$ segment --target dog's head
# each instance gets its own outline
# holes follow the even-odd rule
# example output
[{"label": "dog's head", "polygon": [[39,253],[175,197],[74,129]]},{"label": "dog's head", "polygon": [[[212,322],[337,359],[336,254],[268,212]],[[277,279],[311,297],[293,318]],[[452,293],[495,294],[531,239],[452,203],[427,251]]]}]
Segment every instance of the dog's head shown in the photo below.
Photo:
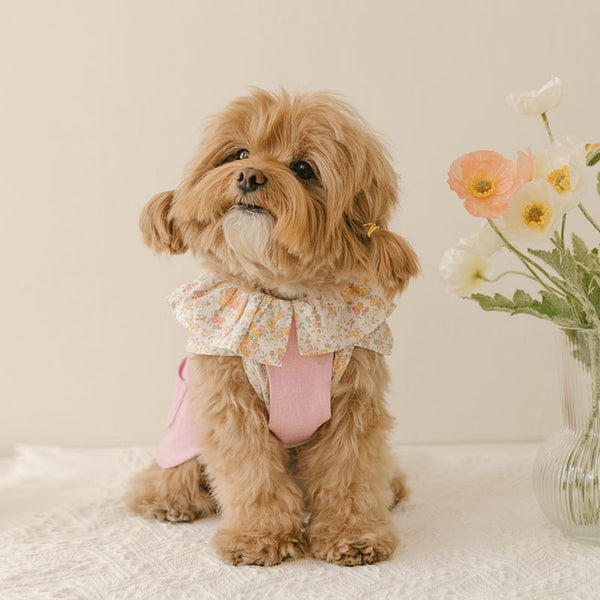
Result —
[{"label": "dog's head", "polygon": [[333,95],[320,93],[293,96],[284,91],[277,94],[255,89],[250,95],[233,101],[211,123],[181,185],[175,190],[159,194],[148,203],[141,216],[140,225],[146,243],[155,250],[176,254],[190,250],[223,275],[257,288],[293,295],[293,290],[311,291],[359,280],[375,282],[391,297],[402,289],[419,268],[416,257],[406,240],[386,229],[391,210],[397,201],[397,179],[384,148],[352,108]]}]

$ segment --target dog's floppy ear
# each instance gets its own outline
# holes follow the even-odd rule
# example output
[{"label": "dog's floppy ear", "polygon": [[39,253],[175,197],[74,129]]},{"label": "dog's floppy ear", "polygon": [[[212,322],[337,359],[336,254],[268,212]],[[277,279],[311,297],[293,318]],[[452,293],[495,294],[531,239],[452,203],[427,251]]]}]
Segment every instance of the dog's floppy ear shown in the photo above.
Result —
[{"label": "dog's floppy ear", "polygon": [[389,299],[404,290],[410,278],[418,274],[419,270],[418,258],[409,243],[403,238],[387,229],[391,211],[398,203],[398,178],[393,168],[388,152],[377,137],[360,127],[353,135],[348,134],[347,151],[352,157],[352,168],[346,180],[354,183],[350,201],[346,202],[345,220],[351,231],[351,238],[360,244],[353,256],[364,270],[367,278],[378,284]]},{"label": "dog's floppy ear", "polygon": [[181,254],[187,252],[187,246],[183,240],[180,232],[170,216],[170,211],[174,196],[174,191],[170,190],[156,195],[148,202],[142,211],[139,222],[139,226],[143,236],[144,241],[149,247],[157,252],[168,252],[171,254]]},{"label": "dog's floppy ear", "polygon": [[373,231],[367,242],[368,248],[370,269],[380,286],[388,297],[392,297],[404,290],[410,278],[417,275],[419,271],[419,264],[417,256],[408,242],[400,236],[386,229],[377,229]]}]

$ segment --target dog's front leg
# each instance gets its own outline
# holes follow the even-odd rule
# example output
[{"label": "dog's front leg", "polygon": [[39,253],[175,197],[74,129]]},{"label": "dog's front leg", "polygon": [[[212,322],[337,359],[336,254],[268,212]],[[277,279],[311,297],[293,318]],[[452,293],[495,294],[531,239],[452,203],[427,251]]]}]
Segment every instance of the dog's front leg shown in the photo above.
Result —
[{"label": "dog's front leg", "polygon": [[304,545],[302,531],[304,513],[302,493],[290,475],[286,451],[268,428],[268,413],[264,403],[251,386],[245,374],[240,357],[197,356],[192,357],[192,402],[202,429],[202,454],[214,493],[222,510],[223,522],[213,541],[213,546],[219,555],[234,564],[275,565],[286,559],[301,556]]},{"label": "dog's front leg", "polygon": [[399,484],[387,446],[386,437],[392,425],[392,419],[384,405],[384,391],[389,375],[382,355],[360,348],[355,348],[351,361],[334,392],[331,420],[322,426],[311,441],[298,449],[297,463],[298,475],[306,492],[307,502],[311,515],[306,534],[313,557],[348,566],[372,563],[389,558],[397,544],[397,537],[388,509],[393,503],[395,497],[401,495],[392,482]]}]

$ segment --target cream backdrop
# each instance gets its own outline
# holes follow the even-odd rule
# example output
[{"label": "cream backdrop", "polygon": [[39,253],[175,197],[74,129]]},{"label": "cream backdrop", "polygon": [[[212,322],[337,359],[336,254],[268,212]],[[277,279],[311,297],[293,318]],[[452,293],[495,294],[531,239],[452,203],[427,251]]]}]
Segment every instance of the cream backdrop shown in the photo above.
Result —
[{"label": "cream backdrop", "polygon": [[[184,351],[186,332],[176,323],[163,299],[169,292],[198,273],[192,257],[157,257],[143,246],[137,226],[140,209],[154,193],[174,187],[197,142],[203,119],[252,86],[335,90],[346,96],[387,140],[402,178],[402,206],[392,226],[411,240],[421,257],[424,274],[409,287],[391,321],[397,347],[391,360],[393,383],[389,398],[400,439],[409,442],[542,439],[560,424],[559,392],[552,328],[532,319],[483,313],[472,303],[446,295],[438,278],[441,253],[477,225],[446,186],[446,170],[454,158],[470,150],[489,148],[513,156],[528,144],[537,149],[546,142],[542,122],[513,113],[505,104],[506,93],[536,88],[556,74],[565,84],[564,104],[551,114],[556,132],[570,132],[586,139],[600,139],[598,53],[600,6],[596,0],[564,1],[302,1],[55,1],[0,1],[0,164],[2,213],[0,235],[2,269],[0,383],[1,396],[0,453],[10,454],[16,442],[86,446],[153,444],[159,439],[170,402],[174,371]],[[590,208],[599,201],[590,193]]]}]

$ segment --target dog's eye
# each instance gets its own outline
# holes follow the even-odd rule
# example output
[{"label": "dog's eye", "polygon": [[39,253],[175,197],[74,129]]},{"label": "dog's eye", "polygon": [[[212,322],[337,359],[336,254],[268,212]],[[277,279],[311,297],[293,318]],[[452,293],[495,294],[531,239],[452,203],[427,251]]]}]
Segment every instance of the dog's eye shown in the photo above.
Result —
[{"label": "dog's eye", "polygon": [[308,163],[304,161],[299,161],[290,165],[291,170],[293,170],[300,179],[307,180],[312,179],[315,175],[314,171]]},{"label": "dog's eye", "polygon": [[229,155],[218,164],[217,166],[223,165],[234,161],[247,159],[249,156],[249,152],[247,149],[243,148],[234,153]]}]

